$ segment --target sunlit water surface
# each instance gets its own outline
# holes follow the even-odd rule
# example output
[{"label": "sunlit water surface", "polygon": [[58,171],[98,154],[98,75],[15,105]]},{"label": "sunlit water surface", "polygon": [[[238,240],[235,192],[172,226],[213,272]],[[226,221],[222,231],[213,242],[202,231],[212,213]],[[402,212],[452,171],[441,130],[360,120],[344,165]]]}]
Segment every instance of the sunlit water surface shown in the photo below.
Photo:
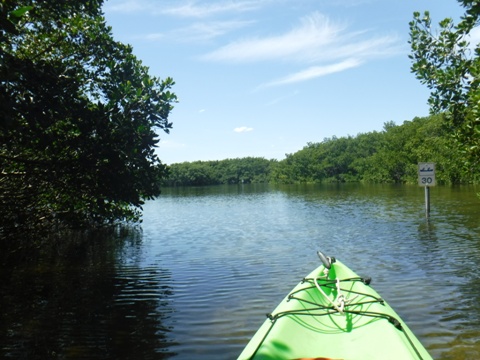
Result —
[{"label": "sunlit water surface", "polygon": [[235,359],[264,319],[301,278],[320,264],[315,251],[321,250],[341,260],[359,274],[373,277],[372,285],[395,309],[436,359],[476,359],[480,358],[480,203],[476,195],[480,187],[436,187],[431,189],[432,212],[428,221],[425,215],[423,189],[415,186],[355,185],[275,186],[251,185],[177,189],[165,189],[163,196],[144,205],[144,222],[140,228],[103,237],[99,236],[61,253],[60,259],[52,254],[29,265],[16,266],[3,262],[1,272],[0,358],[125,359]]}]

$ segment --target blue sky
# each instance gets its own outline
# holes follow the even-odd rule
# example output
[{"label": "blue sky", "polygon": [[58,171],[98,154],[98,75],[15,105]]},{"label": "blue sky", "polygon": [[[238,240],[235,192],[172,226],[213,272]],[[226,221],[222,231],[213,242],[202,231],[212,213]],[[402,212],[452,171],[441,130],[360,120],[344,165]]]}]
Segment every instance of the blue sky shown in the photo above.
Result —
[{"label": "blue sky", "polygon": [[414,11],[429,10],[435,23],[446,17],[458,18],[463,12],[456,0],[208,0],[107,0],[104,7],[107,23],[112,26],[115,39],[132,45],[136,56],[150,69],[150,74],[161,78],[172,77],[176,83],[173,89],[179,99],[169,119],[174,124],[170,134],[160,132],[159,157],[166,164],[200,160],[218,160],[251,156],[280,160],[306,146],[308,142],[321,142],[324,138],[345,136],[382,130],[384,123],[390,121],[400,124],[415,117],[428,115],[427,99],[429,92],[410,72],[408,22],[412,19]]}]

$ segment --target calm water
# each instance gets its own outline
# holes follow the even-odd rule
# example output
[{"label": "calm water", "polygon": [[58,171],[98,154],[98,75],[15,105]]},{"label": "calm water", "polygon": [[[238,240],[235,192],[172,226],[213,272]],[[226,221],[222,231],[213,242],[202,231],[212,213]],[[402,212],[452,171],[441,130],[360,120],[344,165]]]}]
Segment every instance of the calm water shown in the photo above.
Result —
[{"label": "calm water", "polygon": [[413,186],[355,185],[269,187],[252,185],[178,189],[166,189],[158,200],[148,202],[144,207],[144,222],[141,227],[104,234],[92,234],[86,238],[59,244],[54,253],[47,253],[19,267],[6,259],[0,265],[0,357],[20,359],[235,359],[265,317],[300,279],[318,265],[316,250],[321,250],[340,259],[358,273],[373,277],[372,284],[403,318],[436,359],[479,359],[480,354],[480,202],[475,194],[480,187],[436,187],[431,190],[432,208],[430,220],[425,218],[423,189]]}]

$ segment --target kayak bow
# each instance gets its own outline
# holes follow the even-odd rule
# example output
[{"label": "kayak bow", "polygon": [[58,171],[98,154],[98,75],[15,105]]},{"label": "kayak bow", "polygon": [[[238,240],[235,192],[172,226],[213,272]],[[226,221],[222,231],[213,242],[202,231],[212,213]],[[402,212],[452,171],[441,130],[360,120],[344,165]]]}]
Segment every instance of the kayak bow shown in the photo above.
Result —
[{"label": "kayak bow", "polygon": [[375,290],[369,286],[371,279],[360,277],[341,262],[318,252],[322,264],[299,283],[267,318],[237,359],[360,359],[364,360],[379,359],[403,360],[410,359],[432,359],[421,343],[385,300],[383,300]]}]

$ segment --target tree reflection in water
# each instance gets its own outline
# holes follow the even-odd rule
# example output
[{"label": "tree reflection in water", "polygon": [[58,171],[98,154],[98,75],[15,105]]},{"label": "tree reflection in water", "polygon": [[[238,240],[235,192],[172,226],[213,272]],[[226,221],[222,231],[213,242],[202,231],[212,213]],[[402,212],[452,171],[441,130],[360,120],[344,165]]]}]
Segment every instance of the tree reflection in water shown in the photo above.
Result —
[{"label": "tree reflection in water", "polygon": [[36,254],[27,260],[17,252],[15,256],[2,256],[0,268],[0,357],[20,359],[44,359],[57,358],[80,359],[164,359],[174,354],[168,349],[175,344],[168,339],[171,329],[167,323],[172,310],[169,301],[172,280],[169,272],[156,266],[142,264],[141,232],[137,229],[120,228],[115,231],[103,231],[80,235],[70,235],[69,240]]}]

